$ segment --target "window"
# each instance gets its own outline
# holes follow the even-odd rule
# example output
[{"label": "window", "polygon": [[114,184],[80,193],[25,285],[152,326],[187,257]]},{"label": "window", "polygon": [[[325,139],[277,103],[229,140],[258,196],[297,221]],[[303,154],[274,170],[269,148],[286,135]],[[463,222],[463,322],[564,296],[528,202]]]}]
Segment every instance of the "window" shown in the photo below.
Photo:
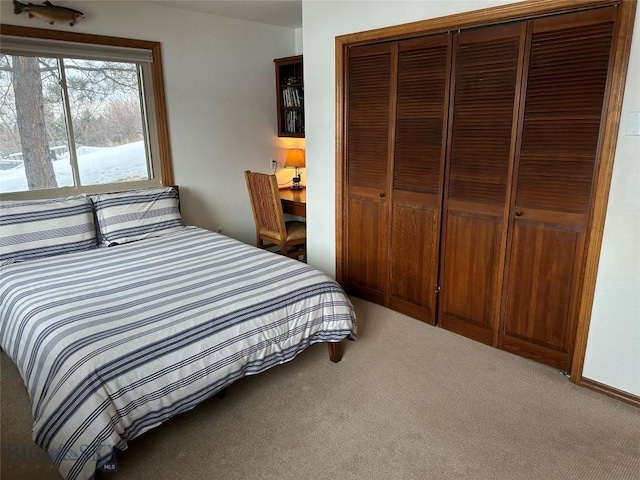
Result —
[{"label": "window", "polygon": [[[81,192],[92,193],[137,188],[171,183],[168,143],[159,43],[39,30],[2,25],[2,41],[0,45],[0,192],[5,199],[63,196]],[[56,39],[46,38],[47,32],[54,34]]]}]

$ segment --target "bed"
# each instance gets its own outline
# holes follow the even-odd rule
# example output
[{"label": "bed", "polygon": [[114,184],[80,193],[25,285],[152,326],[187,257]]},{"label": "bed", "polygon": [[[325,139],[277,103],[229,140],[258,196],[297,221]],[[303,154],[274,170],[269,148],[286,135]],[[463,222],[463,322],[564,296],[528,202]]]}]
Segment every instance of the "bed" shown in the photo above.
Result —
[{"label": "bed", "polygon": [[[332,360],[340,360],[342,339],[356,339],[356,320],[353,308],[340,286],[332,278],[303,263],[265,251],[204,229],[182,225],[175,207],[161,206],[151,232],[137,220],[133,229],[104,228],[140,214],[120,211],[127,202],[116,201],[116,214],[110,217],[98,208],[107,197],[88,199],[95,230],[93,243],[75,237],[70,252],[53,245],[56,239],[28,233],[36,241],[27,251],[39,253],[32,258],[18,258],[11,252],[18,237],[6,234],[11,214],[3,213],[2,249],[4,261],[0,291],[0,344],[19,369],[32,401],[34,442],[48,453],[66,479],[88,479],[110,462],[118,449],[125,449],[129,440],[212,397],[240,378],[289,361],[313,343],[327,342]],[[70,231],[89,237],[91,222],[84,211],[84,220],[76,220]],[[59,226],[67,221],[62,216],[54,222]],[[144,217],[154,210],[143,206]]]}]

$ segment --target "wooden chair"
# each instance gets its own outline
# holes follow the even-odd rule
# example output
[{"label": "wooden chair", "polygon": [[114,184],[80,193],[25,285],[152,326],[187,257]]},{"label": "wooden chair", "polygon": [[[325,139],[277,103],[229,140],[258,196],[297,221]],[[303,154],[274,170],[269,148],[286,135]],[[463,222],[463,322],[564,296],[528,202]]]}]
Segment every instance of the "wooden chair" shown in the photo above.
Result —
[{"label": "wooden chair", "polygon": [[256,229],[257,247],[267,249],[275,246],[279,248],[279,253],[293,258],[297,258],[306,254],[306,223],[298,221],[285,221],[276,176],[252,172],[248,170],[244,172],[253,212]]}]

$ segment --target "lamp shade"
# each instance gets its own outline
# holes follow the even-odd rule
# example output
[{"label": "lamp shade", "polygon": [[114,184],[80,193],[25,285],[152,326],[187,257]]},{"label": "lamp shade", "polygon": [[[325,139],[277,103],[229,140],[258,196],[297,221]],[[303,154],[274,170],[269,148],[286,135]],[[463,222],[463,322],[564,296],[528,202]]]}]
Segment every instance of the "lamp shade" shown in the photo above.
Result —
[{"label": "lamp shade", "polygon": [[289,149],[287,155],[284,166],[287,167],[305,167],[305,159],[304,150],[300,149]]}]

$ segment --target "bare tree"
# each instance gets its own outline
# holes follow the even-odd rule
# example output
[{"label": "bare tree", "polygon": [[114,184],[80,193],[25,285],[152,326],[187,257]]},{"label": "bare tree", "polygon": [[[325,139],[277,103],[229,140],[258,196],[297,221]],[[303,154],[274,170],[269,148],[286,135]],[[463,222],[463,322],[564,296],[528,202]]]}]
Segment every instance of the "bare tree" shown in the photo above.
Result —
[{"label": "bare tree", "polygon": [[58,186],[49,153],[42,96],[42,82],[37,58],[18,56],[13,56],[13,77],[12,81],[15,97],[18,129],[20,136],[23,160],[29,190],[48,188],[54,188]]}]

